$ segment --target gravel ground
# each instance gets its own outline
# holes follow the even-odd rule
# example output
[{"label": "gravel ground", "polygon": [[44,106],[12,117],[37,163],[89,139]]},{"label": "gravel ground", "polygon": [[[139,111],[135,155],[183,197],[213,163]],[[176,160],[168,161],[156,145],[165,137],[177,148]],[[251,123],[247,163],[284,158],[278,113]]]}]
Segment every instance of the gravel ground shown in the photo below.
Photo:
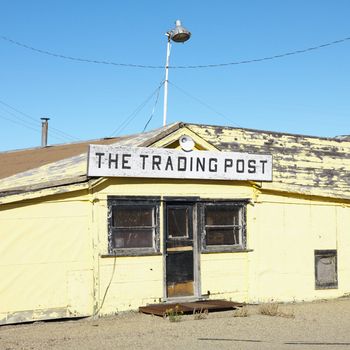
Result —
[{"label": "gravel ground", "polygon": [[197,319],[192,315],[184,316],[177,322],[171,322],[167,319],[132,312],[122,313],[116,316],[97,319],[84,319],[72,321],[39,322],[28,324],[4,326],[0,327],[0,350],[6,350],[21,349],[25,350],[60,349],[64,350],[71,349],[86,350],[95,349],[174,349],[182,347],[188,349],[269,349],[292,349],[296,350],[311,349],[350,349],[350,298],[342,298],[337,300],[306,303],[279,305],[280,316],[267,316],[259,314],[259,306],[247,306],[248,317],[234,317],[234,311],[213,313],[206,315],[201,319]]}]

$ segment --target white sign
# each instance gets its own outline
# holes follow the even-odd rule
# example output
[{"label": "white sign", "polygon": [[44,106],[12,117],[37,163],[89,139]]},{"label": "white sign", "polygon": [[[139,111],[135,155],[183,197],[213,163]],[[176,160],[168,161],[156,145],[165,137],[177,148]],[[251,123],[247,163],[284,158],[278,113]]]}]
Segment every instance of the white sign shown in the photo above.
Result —
[{"label": "white sign", "polygon": [[265,155],[231,152],[196,151],[186,152],[179,150],[170,149],[137,147],[133,148],[125,147],[117,147],[105,145],[90,145],[89,149],[88,166],[88,176],[99,177],[133,177],[166,178],[192,179],[235,180],[272,181],[272,155]]}]

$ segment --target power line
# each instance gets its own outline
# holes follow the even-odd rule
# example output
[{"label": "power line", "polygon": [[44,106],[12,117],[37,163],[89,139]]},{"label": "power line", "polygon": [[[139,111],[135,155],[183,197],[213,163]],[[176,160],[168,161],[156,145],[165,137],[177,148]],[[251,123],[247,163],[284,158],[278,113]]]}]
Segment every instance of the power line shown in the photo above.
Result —
[{"label": "power line", "polygon": [[350,36],[345,38],[341,39],[330,42],[315,46],[306,48],[275,55],[254,59],[238,61],[223,63],[216,64],[200,65],[178,66],[168,68],[172,68],[186,69],[202,68],[209,68],[229,66],[234,65],[238,65],[252,63],[265,61],[277,59],[285,57],[304,53],[312,51],[342,43],[346,41],[350,40]]},{"label": "power line", "polygon": [[0,38],[13,44],[39,53],[59,58],[75,61],[89,63],[109,65],[138,68],[165,68],[161,66],[158,66],[146,65],[117,63],[116,62],[100,60],[96,60],[84,58],[69,56],[52,52],[45,50],[39,49],[22,43],[7,37],[1,35]]},{"label": "power line", "polygon": [[118,128],[117,128],[112,132],[111,136],[113,136],[119,132],[126,128],[126,127],[137,115],[145,106],[154,95],[159,91],[161,87],[164,83],[164,81],[162,81],[159,85],[146,99],[146,100],[141,103],[128,117],[124,119],[124,121],[120,124]]},{"label": "power line", "polygon": [[[41,123],[41,122],[26,113],[23,112],[19,110],[5,102],[0,100],[0,103],[16,112],[29,119],[35,123],[40,125]],[[66,133],[62,131],[51,126],[50,127],[51,132],[56,133],[61,135],[56,135],[62,139],[63,136],[65,140],[66,139],[69,138],[73,140],[78,140],[77,138]]]},{"label": "power line", "polygon": [[[17,113],[20,114],[28,119],[37,126],[41,125],[41,122],[26,113],[23,112],[3,101],[1,100],[0,99],[0,104],[1,104],[11,109]],[[67,138],[73,140],[77,140],[79,139],[66,133],[58,129],[51,126],[50,125],[50,130],[51,134],[56,134],[56,138],[67,140]],[[16,118],[20,119],[21,118],[17,115],[8,111],[5,111],[8,113],[12,115]],[[55,137],[54,135],[51,136]]]},{"label": "power line", "polygon": [[27,120],[23,119],[16,114],[9,110],[8,110],[2,106],[0,106],[1,109],[8,114],[12,116],[17,120],[23,123],[29,124],[30,125],[35,128],[38,128],[39,130],[39,126],[38,123],[34,123],[33,121],[29,120]]},{"label": "power line", "polygon": [[[289,56],[305,53],[327,47],[339,44],[350,40],[350,37],[340,39],[336,40],[319,45],[297,50],[287,52],[280,54],[253,59],[247,60],[220,63],[216,64],[196,65],[169,66],[169,68],[176,69],[186,69],[209,68],[213,68],[253,63],[277,59]],[[70,56],[65,55],[56,53],[50,51],[39,49],[17,41],[12,39],[5,36],[0,35],[0,39],[1,39],[10,43],[35,52],[59,58],[73,61],[97,64],[110,65],[124,67],[136,68],[157,69],[164,69],[164,66],[156,65],[149,65],[126,63],[120,63],[111,61],[99,60]]]},{"label": "power line", "polygon": [[154,115],[156,106],[157,106],[158,101],[161,87],[164,84],[161,84],[158,88],[158,89],[154,105],[150,116],[144,127],[142,132],[146,132],[145,131],[148,125],[152,119]]},{"label": "power line", "polygon": [[2,115],[0,115],[0,119],[1,118],[5,120],[9,121],[18,125],[23,126],[34,131],[39,132],[40,132],[40,130],[33,127],[29,125],[24,124],[10,118],[6,117]]},{"label": "power line", "polygon": [[[2,110],[16,118],[16,120],[15,120],[9,117],[2,115],[0,115],[0,119],[1,118],[8,121],[34,131],[40,133],[41,133],[41,130],[39,126],[38,125],[34,125],[32,122],[20,119],[13,113],[4,109]],[[57,135],[53,134],[53,136],[51,133],[51,137],[58,140],[66,140],[61,136]]]},{"label": "power line", "polygon": [[170,81],[169,80],[169,84],[170,84],[178,90],[187,96],[191,98],[207,108],[212,111],[219,115],[234,125],[241,128],[243,127],[239,125],[222,113],[218,111],[205,102],[189,93],[183,89],[176,85]]}]

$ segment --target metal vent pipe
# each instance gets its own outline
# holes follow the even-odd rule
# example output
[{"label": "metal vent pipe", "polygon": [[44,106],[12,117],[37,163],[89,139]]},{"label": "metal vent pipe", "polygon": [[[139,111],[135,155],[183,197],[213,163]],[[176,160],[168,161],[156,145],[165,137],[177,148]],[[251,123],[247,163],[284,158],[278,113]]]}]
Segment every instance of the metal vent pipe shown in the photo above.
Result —
[{"label": "metal vent pipe", "polygon": [[48,122],[50,118],[49,118],[43,117],[45,118],[41,118],[42,122],[42,132],[41,143],[41,147],[45,147],[47,146],[48,136]]}]

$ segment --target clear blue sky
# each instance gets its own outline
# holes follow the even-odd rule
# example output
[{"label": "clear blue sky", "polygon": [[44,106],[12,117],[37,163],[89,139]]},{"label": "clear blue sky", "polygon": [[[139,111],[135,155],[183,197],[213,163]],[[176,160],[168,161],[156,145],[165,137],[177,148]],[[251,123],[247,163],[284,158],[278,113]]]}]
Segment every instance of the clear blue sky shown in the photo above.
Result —
[{"label": "clear blue sky", "polygon": [[[136,1],[1,0],[0,34],[30,46],[64,55],[126,63],[164,66],[166,49],[165,32],[173,27],[174,22],[178,17],[192,33],[192,39],[184,44],[173,44],[171,56],[171,65],[191,65],[221,63],[264,57],[314,46],[350,36],[350,1],[346,0],[266,0],[186,1],[177,3],[173,1]],[[340,44],[307,53],[269,61],[217,68],[170,70],[169,81],[195,98],[170,85],[168,123],[179,121],[207,124],[239,126],[258,129],[323,136],[350,134],[350,40]],[[119,135],[142,132],[155,104],[156,94],[124,129],[119,127],[132,113],[157,87],[164,78],[164,70],[120,67],[76,62],[43,55],[17,46],[0,39],[0,100],[35,119],[37,123],[0,103],[0,151],[40,146],[40,117],[50,116],[50,126],[65,132],[79,140],[84,140],[110,136],[117,128]],[[147,130],[162,126],[163,91],[161,90],[154,116]],[[49,144],[71,141],[50,132]],[[203,101],[213,109],[199,103],[196,99]]]}]

